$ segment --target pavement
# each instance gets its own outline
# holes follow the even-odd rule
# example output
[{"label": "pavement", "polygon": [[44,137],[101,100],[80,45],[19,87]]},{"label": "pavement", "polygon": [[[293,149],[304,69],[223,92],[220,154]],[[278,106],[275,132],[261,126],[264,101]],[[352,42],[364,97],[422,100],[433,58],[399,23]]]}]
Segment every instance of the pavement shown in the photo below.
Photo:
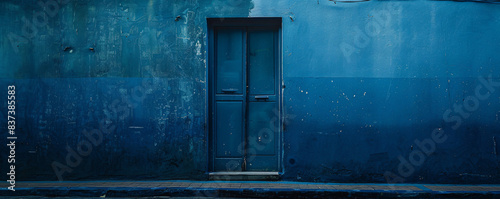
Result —
[{"label": "pavement", "polygon": [[398,184],[392,185],[388,184],[332,183],[324,183],[271,181],[66,181],[62,182],[46,181],[33,181],[29,182],[16,182],[15,191],[7,190],[7,183],[2,183],[0,190],[0,197],[19,198],[62,197],[139,197],[162,198],[181,198],[185,197],[192,198],[500,198],[500,185],[462,185],[440,184]]}]

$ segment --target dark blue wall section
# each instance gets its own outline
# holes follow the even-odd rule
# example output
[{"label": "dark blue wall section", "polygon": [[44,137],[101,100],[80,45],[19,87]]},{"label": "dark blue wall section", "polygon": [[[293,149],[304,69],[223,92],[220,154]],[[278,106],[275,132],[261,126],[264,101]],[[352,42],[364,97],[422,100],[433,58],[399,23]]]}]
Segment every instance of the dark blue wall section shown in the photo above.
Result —
[{"label": "dark blue wall section", "polygon": [[[199,179],[206,169],[206,158],[204,126],[204,97],[202,92],[204,84],[180,79],[162,78],[90,78],[24,79],[1,81],[2,85],[14,84],[17,88],[17,131],[19,179],[53,179],[57,176],[54,170],[62,172],[61,179],[97,179],[120,178],[161,179],[169,178],[178,179],[189,177]],[[66,165],[70,170],[65,170],[62,165]],[[4,87],[2,91],[8,92]]]},{"label": "dark blue wall section", "polygon": [[[7,85],[16,85],[17,162],[16,177],[21,180],[162,179],[207,179],[208,160],[207,107],[207,17],[282,17],[283,103],[286,130],[283,134],[283,179],[292,181],[458,183],[500,183],[500,5],[495,3],[440,1],[375,1],[348,3],[330,1],[260,0],[205,1],[195,0],[157,1],[44,0],[45,6],[28,0],[16,1],[0,2],[0,96],[7,96]],[[0,161],[6,161],[8,152],[6,134],[1,134]],[[0,118],[6,118],[7,99],[1,101]],[[0,119],[0,129],[6,133],[6,119]],[[0,164],[0,170],[7,173],[7,164]]]}]

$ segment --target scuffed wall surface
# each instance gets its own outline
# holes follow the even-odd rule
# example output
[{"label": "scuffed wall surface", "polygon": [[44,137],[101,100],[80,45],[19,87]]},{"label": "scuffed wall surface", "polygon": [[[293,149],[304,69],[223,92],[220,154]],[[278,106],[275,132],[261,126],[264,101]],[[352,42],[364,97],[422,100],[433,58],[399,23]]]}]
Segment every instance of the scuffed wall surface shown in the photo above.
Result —
[{"label": "scuffed wall surface", "polygon": [[[42,13],[44,9],[30,1],[7,1],[0,4],[2,11],[2,26],[7,27],[0,30],[2,38],[0,57],[1,92],[7,92],[7,85],[14,84],[17,89],[18,163],[18,180],[58,180],[115,179],[204,179],[207,166],[207,157],[205,128],[206,122],[206,63],[206,13],[216,16],[232,15],[247,16],[252,4],[246,1],[235,4],[218,1],[95,1],[70,1],[56,2],[59,8],[49,7],[53,16],[47,15],[46,24],[42,17],[36,19],[40,26],[31,25],[33,16]],[[87,154],[86,144],[80,147],[84,153],[77,158],[71,154],[78,154],[81,143],[91,143],[92,150]],[[92,143],[91,139],[98,140],[101,133],[103,142]],[[99,131],[88,138],[84,132]],[[0,157],[6,160],[5,146]],[[26,29],[26,27],[36,27],[36,33]],[[6,128],[6,120],[1,120],[2,129]],[[2,101],[2,107],[6,106],[7,101]],[[2,171],[8,168],[2,163]],[[53,167],[60,173],[59,179]],[[0,114],[6,114],[3,107]],[[8,141],[2,137],[2,144]]]},{"label": "scuffed wall surface", "polygon": [[[95,179],[132,178],[151,179],[195,177],[200,175],[205,171],[206,157],[203,126],[204,122],[203,95],[194,93],[198,90],[203,90],[203,86],[187,80],[162,78],[61,78],[57,79],[37,79],[2,81],[2,84],[14,83],[18,89],[17,107],[18,145],[18,170],[20,179],[54,179],[56,175],[52,166],[62,170],[66,168],[57,163],[68,166],[71,170],[64,172],[61,179]],[[82,142],[91,143],[90,147],[80,146]],[[96,132],[87,137],[86,133]]]},{"label": "scuffed wall surface", "polygon": [[[498,183],[500,172],[500,160],[498,142],[500,127],[500,93],[497,87],[489,91],[479,79],[483,77],[499,83],[500,59],[497,55],[500,41],[500,5],[494,4],[417,1],[400,1],[368,2],[344,4],[325,1],[304,2],[298,1],[291,2],[281,1],[278,7],[269,8],[268,2],[258,0],[255,7],[260,9],[259,14],[270,15],[275,12],[284,13],[283,61],[284,81],[286,88],[284,92],[284,112],[295,117],[289,121],[284,135],[285,151],[285,180],[351,182],[421,182],[444,183]],[[446,137],[445,141],[426,145],[437,128]],[[478,97],[475,92],[479,85],[480,94],[488,97]]]},{"label": "scuffed wall surface", "polygon": [[[1,28],[0,69],[0,93],[6,93],[6,85],[16,84],[19,144],[18,180],[58,180],[52,168],[54,161],[66,165],[67,146],[76,151],[79,142],[91,140],[85,133],[97,130],[102,133],[102,142],[92,147],[92,152],[81,159],[79,164],[63,175],[64,180],[109,179],[206,179],[205,172],[208,164],[206,144],[206,17],[283,17],[283,81],[286,86],[283,97],[283,110],[286,114],[286,130],[284,134],[284,180],[302,181],[355,182],[387,182],[387,171],[397,175],[405,182],[440,183],[499,183],[500,169],[500,87],[487,87],[480,76],[499,83],[500,50],[500,4],[442,1],[375,1],[354,3],[282,0],[228,1],[96,1],[63,1],[55,14],[28,39],[11,42],[10,32],[26,38],[24,18],[30,21],[42,7],[30,1],[3,1],[0,5]],[[431,139],[434,129],[440,129],[448,139],[436,144],[432,153],[410,163],[409,157],[424,151],[414,142]],[[479,94],[491,93],[478,101],[478,107],[468,111],[462,106],[476,96],[477,86],[482,86]],[[399,172],[402,157],[414,169]],[[6,148],[1,148],[0,159],[6,159]],[[461,105],[464,113],[455,112],[455,107]],[[6,128],[6,121],[0,120],[1,129]],[[6,114],[6,109],[2,107],[0,115]],[[0,102],[6,108],[6,100]]]}]

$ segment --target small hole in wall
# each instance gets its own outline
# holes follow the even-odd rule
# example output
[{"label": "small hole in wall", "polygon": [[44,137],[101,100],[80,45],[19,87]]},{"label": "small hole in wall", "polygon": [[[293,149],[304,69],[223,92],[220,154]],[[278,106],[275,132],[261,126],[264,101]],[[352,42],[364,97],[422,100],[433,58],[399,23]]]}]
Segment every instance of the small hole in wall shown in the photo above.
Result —
[{"label": "small hole in wall", "polygon": [[290,157],[289,162],[292,166],[293,165],[295,164],[295,159],[291,158]]}]

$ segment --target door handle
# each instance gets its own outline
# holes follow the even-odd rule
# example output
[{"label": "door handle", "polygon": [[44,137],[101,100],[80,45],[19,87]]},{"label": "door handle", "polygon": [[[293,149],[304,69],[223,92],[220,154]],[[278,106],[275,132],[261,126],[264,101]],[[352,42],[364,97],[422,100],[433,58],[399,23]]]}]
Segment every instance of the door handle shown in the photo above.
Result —
[{"label": "door handle", "polygon": [[222,92],[225,93],[234,93],[239,90],[237,89],[222,89]]},{"label": "door handle", "polygon": [[261,99],[269,99],[269,96],[255,96],[255,99],[258,99],[256,100]]}]

